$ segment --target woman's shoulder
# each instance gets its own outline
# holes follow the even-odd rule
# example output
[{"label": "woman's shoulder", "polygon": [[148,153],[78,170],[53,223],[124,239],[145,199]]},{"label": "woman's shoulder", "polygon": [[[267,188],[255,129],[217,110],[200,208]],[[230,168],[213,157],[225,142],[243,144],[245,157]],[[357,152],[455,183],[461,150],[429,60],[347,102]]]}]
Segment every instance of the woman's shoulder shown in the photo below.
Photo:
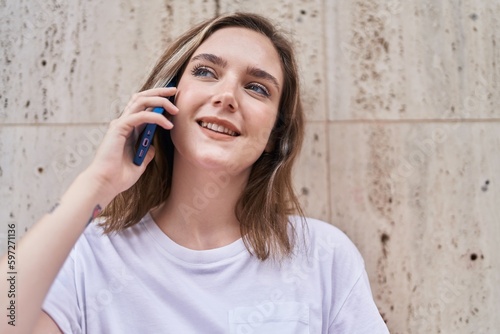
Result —
[{"label": "woman's shoulder", "polygon": [[314,218],[309,217],[293,216],[289,217],[290,222],[295,229],[298,235],[305,235],[309,239],[318,239],[325,238],[329,240],[334,241],[339,244],[344,244],[350,246],[354,246],[352,242],[348,236],[341,230],[337,227],[332,224],[322,220]]},{"label": "woman's shoulder", "polygon": [[146,215],[137,223],[120,231],[117,231],[106,233],[105,228],[106,217],[100,217],[93,220],[85,229],[83,233],[80,237],[76,245],[77,248],[91,248],[93,249],[98,248],[115,247],[119,246],[124,247],[128,244],[140,243],[142,241],[149,238],[149,234],[146,226],[149,222],[149,215]]},{"label": "woman's shoulder", "polygon": [[355,266],[364,267],[364,262],[361,255],[356,246],[348,236],[341,230],[337,227],[327,222],[317,219],[309,217],[291,216],[290,221],[292,225],[295,229],[295,233],[297,240],[296,244],[299,249],[305,249],[309,253],[331,258],[333,263],[339,265],[343,265],[348,262]]}]

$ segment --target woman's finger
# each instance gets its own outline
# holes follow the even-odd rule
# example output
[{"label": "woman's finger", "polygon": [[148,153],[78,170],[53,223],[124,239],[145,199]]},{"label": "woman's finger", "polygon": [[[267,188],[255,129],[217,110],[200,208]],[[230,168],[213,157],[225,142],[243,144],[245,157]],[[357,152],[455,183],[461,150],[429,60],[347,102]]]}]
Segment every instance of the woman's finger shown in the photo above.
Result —
[{"label": "woman's finger", "polygon": [[148,150],[148,152],[147,152],[142,165],[143,171],[140,172],[142,173],[150,162],[151,162],[154,157],[155,153],[155,149],[153,145],[151,145]]},{"label": "woman's finger", "polygon": [[136,93],[142,96],[159,96],[168,97],[174,95],[175,95],[177,87],[156,87],[158,88],[153,88]]},{"label": "woman's finger", "polygon": [[162,97],[143,97],[136,100],[129,106],[130,110],[127,114],[130,114],[143,111],[149,108],[161,107],[167,111],[167,113],[174,115],[178,113],[179,109],[167,99]]},{"label": "woman's finger", "polygon": [[123,128],[130,133],[133,129],[138,127],[147,123],[151,123],[156,124],[168,130],[173,128],[173,124],[166,117],[161,114],[159,114],[152,112],[140,112],[118,119],[118,123],[117,126]]},{"label": "woman's finger", "polygon": [[[171,96],[175,95],[176,89],[175,87],[171,87],[167,88],[163,87],[161,88],[156,88],[140,92],[133,95],[124,110],[123,115],[131,114],[132,113],[141,111],[149,107],[162,107],[170,113],[175,114],[178,110],[167,98]],[[154,102],[148,102],[152,97]]]}]

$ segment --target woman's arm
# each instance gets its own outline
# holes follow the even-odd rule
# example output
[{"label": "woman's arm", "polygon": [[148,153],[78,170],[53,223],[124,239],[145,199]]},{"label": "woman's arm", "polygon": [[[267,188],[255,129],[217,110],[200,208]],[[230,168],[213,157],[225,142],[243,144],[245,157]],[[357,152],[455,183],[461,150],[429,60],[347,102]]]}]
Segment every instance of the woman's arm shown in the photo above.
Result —
[{"label": "woman's arm", "polygon": [[[59,205],[52,212],[47,214],[36,224],[29,231],[18,244],[16,255],[15,297],[7,299],[10,283],[6,280],[0,280],[1,292],[0,296],[2,313],[8,308],[11,300],[15,300],[15,327],[8,324],[8,318],[2,317],[0,333],[29,333],[34,323],[38,320],[42,303],[51,285],[73,246],[91,218],[99,209],[109,203],[113,196],[102,188],[90,171],[86,171],[79,175],[61,199]],[[0,266],[2,273],[6,274],[9,270],[6,257],[3,257]]]},{"label": "woman's arm", "polygon": [[[154,155],[154,147],[150,149],[142,165],[138,167],[132,163],[134,145],[137,137],[133,130],[145,123],[155,123],[167,129],[173,126],[163,115],[150,112],[142,112],[148,107],[161,106],[174,115],[178,110],[163,96],[170,96],[175,92],[175,88],[156,88],[136,94],[129,103],[122,116],[118,119],[113,121],[90,166],[76,178],[69,188],[61,198],[59,204],[32,227],[17,245],[16,256],[15,298],[8,298],[10,283],[4,277],[9,271],[7,254],[0,260],[0,268],[2,275],[0,282],[0,307],[2,311],[2,320],[0,324],[0,333],[31,333],[40,316],[41,306],[51,285],[71,250],[88,223],[118,194],[133,185],[144,171]],[[13,299],[15,301],[16,315],[15,326],[10,325],[5,315]]]}]

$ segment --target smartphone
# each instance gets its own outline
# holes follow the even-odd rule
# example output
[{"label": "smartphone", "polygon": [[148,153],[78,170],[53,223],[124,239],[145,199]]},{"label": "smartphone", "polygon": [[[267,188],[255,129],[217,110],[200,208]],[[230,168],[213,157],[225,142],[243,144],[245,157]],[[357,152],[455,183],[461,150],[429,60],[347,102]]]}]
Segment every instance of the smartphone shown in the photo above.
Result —
[{"label": "smartphone", "polygon": [[[142,132],[139,137],[139,141],[137,145],[137,149],[133,159],[134,164],[140,167],[146,155],[153,140],[153,138],[157,125],[158,124],[154,124],[148,123],[145,128]],[[153,112],[161,114],[165,111],[163,107],[156,107],[151,111]],[[176,81],[174,77],[165,87],[176,87]],[[168,98],[173,104],[175,95]]]}]

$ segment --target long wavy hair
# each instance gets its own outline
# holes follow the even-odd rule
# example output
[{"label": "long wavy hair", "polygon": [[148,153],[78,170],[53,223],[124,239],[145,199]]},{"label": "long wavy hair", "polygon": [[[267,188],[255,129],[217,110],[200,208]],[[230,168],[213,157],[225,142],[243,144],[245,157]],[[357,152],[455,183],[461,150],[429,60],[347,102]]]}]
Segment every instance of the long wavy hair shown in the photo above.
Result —
[{"label": "long wavy hair", "polygon": [[[303,140],[304,122],[303,109],[300,99],[299,77],[292,44],[279,29],[267,19],[257,14],[245,13],[234,13],[218,16],[197,25],[178,38],[166,49],[140,91],[163,86],[173,78],[180,76],[194,52],[212,33],[226,27],[242,27],[258,32],[268,37],[278,52],[284,77],[282,94],[280,98],[278,114],[270,139],[272,143],[271,148],[262,154],[252,167],[247,184],[239,199],[235,208],[235,214],[240,223],[241,234],[247,249],[261,260],[272,258],[281,258],[291,255],[296,238],[296,232],[289,220],[289,215],[294,214],[304,217],[300,204],[294,190],[292,180],[292,169],[301,147]],[[117,196],[105,209],[101,215],[107,218],[102,224],[105,233],[122,230],[137,223],[151,210],[163,203],[170,196],[174,154],[174,147],[168,131],[158,127],[153,143],[156,149],[155,157],[138,181],[130,188]]]}]

